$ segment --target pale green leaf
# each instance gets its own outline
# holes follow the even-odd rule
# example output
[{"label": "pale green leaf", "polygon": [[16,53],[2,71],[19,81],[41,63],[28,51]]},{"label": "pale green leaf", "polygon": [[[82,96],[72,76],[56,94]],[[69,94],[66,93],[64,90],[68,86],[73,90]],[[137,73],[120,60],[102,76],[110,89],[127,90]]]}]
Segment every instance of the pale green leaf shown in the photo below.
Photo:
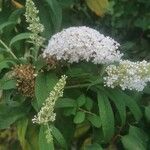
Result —
[{"label": "pale green leaf", "polygon": [[109,5],[108,0],[85,0],[85,1],[87,5],[95,14],[99,16],[103,16],[106,12],[108,8]]}]

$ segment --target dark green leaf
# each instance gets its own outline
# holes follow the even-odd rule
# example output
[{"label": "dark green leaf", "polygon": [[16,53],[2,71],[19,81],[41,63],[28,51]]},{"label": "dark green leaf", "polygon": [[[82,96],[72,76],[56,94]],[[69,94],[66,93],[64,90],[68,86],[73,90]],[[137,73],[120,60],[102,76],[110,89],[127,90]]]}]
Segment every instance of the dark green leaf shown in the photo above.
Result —
[{"label": "dark green leaf", "polygon": [[67,146],[66,141],[63,136],[62,134],[55,126],[51,125],[50,127],[52,130],[52,134],[54,138],[55,138],[62,148],[67,149]]},{"label": "dark green leaf", "polygon": [[101,126],[101,118],[95,114],[89,114],[88,113],[87,118],[91,123],[92,125],[98,128],[102,127]]},{"label": "dark green leaf", "polygon": [[35,93],[37,100],[39,109],[41,107],[43,102],[45,101],[48,96],[50,92],[53,88],[57,82],[58,80],[55,74],[51,73],[39,73],[36,79],[35,88]]},{"label": "dark green leaf", "polygon": [[76,107],[77,105],[75,100],[67,98],[61,98],[57,101],[56,102],[56,106],[54,107],[59,108],[73,107]]},{"label": "dark green leaf", "polygon": [[150,122],[150,105],[146,107],[145,108],[145,116],[148,122]]},{"label": "dark green leaf", "polygon": [[120,95],[124,101],[126,106],[128,107],[134,116],[134,119],[135,117],[136,121],[139,121],[140,120],[142,116],[142,112],[141,112],[140,108],[134,99],[133,99],[128,95],[122,92],[122,91],[118,92],[120,93]]},{"label": "dark green leaf", "polygon": [[10,22],[6,22],[0,25],[0,31],[4,30],[3,29],[11,26],[14,27],[16,23],[12,21],[8,21]]},{"label": "dark green leaf", "polygon": [[100,118],[101,118],[102,128],[104,136],[105,141],[107,142],[111,139],[114,134],[114,116],[111,105],[109,101],[107,96],[102,92],[98,92],[97,99],[98,97],[98,103]]},{"label": "dark green leaf", "polygon": [[122,123],[122,125],[124,125],[126,120],[126,108],[125,103],[123,98],[122,100],[122,98],[118,92],[117,90],[109,90],[108,93],[108,97],[111,98],[109,99],[113,101],[119,113]]},{"label": "dark green leaf", "polygon": [[58,2],[56,1],[58,0],[46,0],[47,3],[50,9],[49,8],[51,16],[51,17],[53,24],[54,28],[56,32],[60,30],[62,19],[62,11],[60,6]]},{"label": "dark green leaf", "polygon": [[27,114],[30,109],[30,106],[23,105],[19,107],[11,107],[7,105],[3,104],[1,104],[0,107],[0,129],[4,129],[7,128],[16,121]]},{"label": "dark green leaf", "polygon": [[11,14],[8,19],[9,21],[13,21],[18,23],[18,20],[20,16],[24,13],[24,9],[20,8],[22,9],[17,9],[11,13]]},{"label": "dark green leaf", "polygon": [[0,71],[5,68],[9,68],[17,63],[13,62],[15,61],[9,60],[3,59],[5,60],[0,61]]}]

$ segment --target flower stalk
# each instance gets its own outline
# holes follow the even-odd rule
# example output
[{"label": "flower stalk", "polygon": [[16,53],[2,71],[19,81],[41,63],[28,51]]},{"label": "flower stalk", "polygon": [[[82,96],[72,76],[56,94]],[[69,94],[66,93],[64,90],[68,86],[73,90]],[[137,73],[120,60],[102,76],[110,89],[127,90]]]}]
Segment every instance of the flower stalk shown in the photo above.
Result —
[{"label": "flower stalk", "polygon": [[8,46],[0,39],[0,43],[3,45],[7,52],[11,54],[14,59],[18,60],[18,59]]}]

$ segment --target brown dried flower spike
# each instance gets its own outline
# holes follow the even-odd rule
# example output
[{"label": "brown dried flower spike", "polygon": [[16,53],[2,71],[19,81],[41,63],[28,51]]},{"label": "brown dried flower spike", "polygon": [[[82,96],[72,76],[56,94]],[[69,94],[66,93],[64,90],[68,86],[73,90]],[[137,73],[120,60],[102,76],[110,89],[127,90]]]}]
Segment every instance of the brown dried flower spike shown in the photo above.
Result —
[{"label": "brown dried flower spike", "polygon": [[35,75],[35,70],[34,66],[33,66],[30,64],[26,65],[24,64],[22,65],[23,64],[15,66],[15,68],[13,68],[14,76],[17,80],[17,87],[18,91],[24,95],[25,96],[29,97],[33,97],[34,95],[35,79],[36,73]]}]

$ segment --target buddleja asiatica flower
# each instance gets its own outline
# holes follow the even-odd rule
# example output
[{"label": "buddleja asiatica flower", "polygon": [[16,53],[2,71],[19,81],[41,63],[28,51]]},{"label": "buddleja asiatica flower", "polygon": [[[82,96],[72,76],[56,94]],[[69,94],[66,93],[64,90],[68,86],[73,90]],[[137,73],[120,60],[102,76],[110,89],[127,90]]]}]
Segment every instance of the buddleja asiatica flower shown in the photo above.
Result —
[{"label": "buddleja asiatica flower", "polygon": [[150,80],[150,63],[149,63],[146,61],[145,60],[140,62],[132,62],[127,60],[123,60],[125,61],[121,61],[118,65],[111,65],[106,68],[106,71],[107,75],[108,76],[104,77],[105,82],[105,86],[107,86],[113,88],[119,86],[124,90],[126,89],[133,90],[142,91],[147,84]]},{"label": "buddleja asiatica flower", "polygon": [[61,75],[61,78],[55,86],[53,90],[50,93],[48,97],[43,104],[42,108],[41,109],[37,115],[38,116],[34,116],[34,118],[32,120],[33,123],[44,124],[42,125],[47,125],[47,129],[45,133],[46,138],[48,143],[50,143],[53,139],[52,132],[51,134],[52,130],[49,126],[48,123],[49,122],[54,122],[56,117],[56,113],[54,111],[55,103],[58,99],[58,98],[63,96],[63,91],[66,84],[66,82],[67,76],[63,75],[62,77]]},{"label": "buddleja asiatica flower", "polygon": [[35,44],[38,46],[41,46],[45,39],[42,37],[38,35],[44,31],[44,27],[40,22],[40,18],[38,16],[39,11],[37,9],[33,1],[31,0],[26,0],[26,13],[25,11],[26,22],[30,23],[28,24],[30,25],[26,28],[32,32],[32,33],[30,37],[31,39],[34,43]]},{"label": "buddleja asiatica flower", "polygon": [[106,64],[120,61],[122,55],[118,49],[119,45],[119,43],[107,36],[105,36],[97,31],[91,28],[83,26],[79,26],[81,27],[72,27],[65,29],[62,31],[52,36],[46,49],[44,50],[43,55],[45,57],[49,57],[54,56],[58,60],[64,60],[69,62],[70,63],[82,61],[92,62],[95,64]]},{"label": "buddleja asiatica flower", "polygon": [[42,105],[41,109],[37,115],[38,116],[34,116],[33,120],[32,118],[33,123],[44,124],[45,126],[48,122],[52,122],[55,121],[56,114],[54,113],[54,109],[55,103],[58,99],[58,98],[63,96],[63,92],[66,82],[67,77],[64,75],[62,76],[61,77],[61,78],[55,86],[53,90],[50,93],[48,97],[43,104],[43,107]]}]

